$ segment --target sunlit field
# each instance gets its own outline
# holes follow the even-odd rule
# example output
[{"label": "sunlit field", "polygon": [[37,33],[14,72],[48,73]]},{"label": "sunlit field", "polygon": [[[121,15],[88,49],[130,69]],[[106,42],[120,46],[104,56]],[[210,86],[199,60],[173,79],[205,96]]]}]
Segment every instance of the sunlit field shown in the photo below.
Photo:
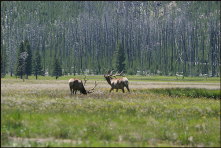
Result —
[{"label": "sunlit field", "polygon": [[[184,77],[184,79],[181,78],[183,77],[169,76],[150,76],[132,75],[127,75],[127,78],[131,81],[148,81],[171,82],[191,82],[208,83],[219,83],[220,79],[220,77]],[[103,75],[87,75],[87,78],[91,80],[104,80]],[[62,76],[57,79],[60,80],[67,80],[73,77],[75,77],[83,79],[84,77],[84,75],[80,75],[72,76],[74,75],[70,75],[68,76]],[[55,77],[47,76],[38,76],[38,80],[55,80]],[[6,75],[5,78],[8,79],[16,79],[16,77],[14,76],[12,77],[8,75]],[[29,80],[35,80],[35,76],[29,76]]]},{"label": "sunlit field", "polygon": [[[100,146],[201,146],[220,147],[220,78],[207,78],[187,77],[182,80],[175,77],[153,76],[128,76],[131,92],[122,93],[122,90],[109,92],[110,87],[102,76],[89,76],[85,88],[90,90],[94,85],[95,80],[98,84],[94,93],[86,95],[79,94],[71,96],[68,84],[68,79],[74,76],[61,77],[57,80],[53,77],[40,77],[36,81],[34,76],[24,81],[7,76],[1,79],[1,146]],[[78,78],[83,78],[83,76],[75,76]]]}]

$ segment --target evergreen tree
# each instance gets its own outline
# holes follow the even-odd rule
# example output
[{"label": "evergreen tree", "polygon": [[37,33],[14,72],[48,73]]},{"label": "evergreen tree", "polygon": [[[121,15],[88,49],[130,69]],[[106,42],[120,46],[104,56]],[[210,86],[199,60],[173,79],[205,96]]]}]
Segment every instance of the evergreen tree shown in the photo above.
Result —
[{"label": "evergreen tree", "polygon": [[20,76],[21,80],[22,79],[23,73],[23,60],[21,56],[21,54],[25,52],[24,47],[23,40],[20,44],[20,46],[17,52],[17,56],[16,71],[16,76]]},{"label": "evergreen tree", "polygon": [[1,77],[4,77],[6,74],[6,65],[7,61],[5,60],[7,60],[6,53],[4,52],[6,52],[4,47],[3,45],[1,52]]},{"label": "evergreen tree", "polygon": [[5,59],[7,58],[3,57],[2,53],[1,55],[1,77],[4,77],[6,73],[5,72]]},{"label": "evergreen tree", "polygon": [[28,56],[26,60],[26,65],[25,70],[26,78],[28,78],[28,76],[32,74],[32,52],[30,46],[29,41],[26,39],[24,43],[25,51],[27,52]]},{"label": "evergreen tree", "polygon": [[3,64],[2,53],[1,55],[1,77],[4,77],[3,70]]},{"label": "evergreen tree", "polygon": [[124,49],[121,43],[119,42],[117,45],[116,61],[116,67],[117,71],[121,71],[125,70],[125,54]]},{"label": "evergreen tree", "polygon": [[56,77],[56,79],[60,76],[62,75],[62,71],[61,66],[57,58],[55,58],[53,67],[53,71],[52,75]]},{"label": "evergreen tree", "polygon": [[41,57],[39,53],[39,51],[37,51],[33,60],[33,72],[36,77],[36,80],[38,75],[43,75],[43,69],[41,63]]}]

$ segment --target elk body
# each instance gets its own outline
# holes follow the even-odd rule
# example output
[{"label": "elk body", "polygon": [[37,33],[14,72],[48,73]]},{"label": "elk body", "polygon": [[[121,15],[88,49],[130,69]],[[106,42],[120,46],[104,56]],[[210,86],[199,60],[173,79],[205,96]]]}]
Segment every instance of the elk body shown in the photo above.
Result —
[{"label": "elk body", "polygon": [[87,77],[84,78],[85,82],[83,85],[83,81],[79,79],[71,78],[69,81],[69,85],[71,93],[72,94],[76,94],[77,91],[80,91],[81,94],[85,94],[92,93],[95,87],[97,86],[96,82],[95,80],[95,85],[93,89],[92,87],[92,89],[87,91],[84,86],[86,83],[86,79],[85,78]]},{"label": "elk body", "polygon": [[80,91],[80,93],[85,94],[87,94],[87,91],[86,91],[82,81],[78,79],[71,78],[69,81],[69,85],[71,93],[72,94],[76,94],[77,91]]},{"label": "elk body", "polygon": [[[129,88],[128,84],[129,85],[128,79],[125,77],[120,78],[116,78],[117,75],[118,76],[122,76],[122,74],[123,70],[120,74],[115,73],[117,74],[113,75],[112,74],[113,71],[112,70],[109,74],[105,74],[104,77],[108,83],[111,87],[110,91],[108,92],[110,92],[114,89],[116,89],[117,93],[119,88],[120,89],[121,89],[123,93],[125,92],[124,89],[124,87],[126,87],[128,91],[129,92],[130,92]],[[113,78],[114,76],[115,78]]]}]

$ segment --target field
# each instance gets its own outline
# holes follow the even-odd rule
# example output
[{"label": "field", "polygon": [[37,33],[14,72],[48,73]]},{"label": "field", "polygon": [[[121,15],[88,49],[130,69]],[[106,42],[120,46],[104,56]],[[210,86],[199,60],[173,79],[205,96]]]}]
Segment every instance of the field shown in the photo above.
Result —
[{"label": "field", "polygon": [[[183,80],[175,77],[154,76],[150,77],[138,76],[128,76],[131,93],[122,93],[121,90],[109,93],[110,86],[104,80],[102,76],[88,76],[88,80],[86,85],[86,89],[92,88],[96,80],[98,85],[94,93],[86,95],[77,94],[71,96],[68,84],[68,76],[57,79],[50,77],[39,77],[39,81],[32,77],[24,81],[6,76],[8,77],[1,79],[1,146],[45,146],[49,147],[58,146],[177,146],[181,147],[186,146],[201,146],[220,147],[220,78],[199,78],[188,77]],[[79,78],[83,78],[83,76],[75,76]]]}]

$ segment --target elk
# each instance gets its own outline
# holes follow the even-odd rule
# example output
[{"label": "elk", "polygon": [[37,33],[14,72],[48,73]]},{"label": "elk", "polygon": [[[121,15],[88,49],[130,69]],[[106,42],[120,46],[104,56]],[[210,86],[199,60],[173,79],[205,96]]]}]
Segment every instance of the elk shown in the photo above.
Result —
[{"label": "elk", "polygon": [[[118,92],[118,89],[121,89],[124,94],[124,87],[126,87],[128,91],[129,92],[130,92],[128,84],[129,84],[128,80],[127,78],[122,75],[123,71],[119,74],[118,72],[114,75],[112,73],[114,71],[109,72],[111,73],[106,74],[104,74],[104,77],[108,83],[111,87],[110,91],[108,92],[110,92],[114,89],[116,89],[116,92]],[[116,78],[117,77],[115,76],[123,76],[122,78]],[[115,77],[115,78],[113,78],[114,77]]]},{"label": "elk", "polygon": [[182,79],[184,79],[184,75],[182,75],[182,72],[180,75],[177,71],[176,76],[177,80],[179,78],[177,77],[182,77]]},{"label": "elk", "polygon": [[86,79],[86,75],[84,78],[84,83],[83,85],[83,81],[79,79],[71,78],[69,81],[69,85],[71,93],[71,95],[74,94],[76,94],[77,91],[80,91],[81,94],[85,94],[85,95],[93,92],[93,91],[97,85],[96,80],[95,82],[95,86],[91,89],[87,91],[85,88],[85,85],[87,80]]}]

